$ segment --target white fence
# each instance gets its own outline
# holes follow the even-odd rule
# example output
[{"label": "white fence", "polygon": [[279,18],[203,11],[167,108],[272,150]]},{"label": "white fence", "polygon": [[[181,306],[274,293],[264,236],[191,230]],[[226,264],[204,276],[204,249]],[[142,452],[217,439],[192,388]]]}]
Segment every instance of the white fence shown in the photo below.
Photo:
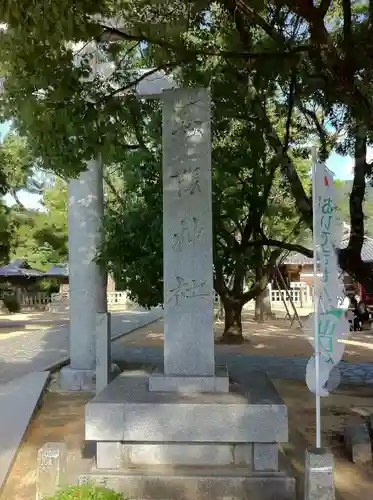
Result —
[{"label": "white fence", "polygon": [[[51,302],[51,298],[48,294],[41,292],[31,294],[19,292],[16,292],[16,296],[20,304],[21,308],[30,308],[43,309]],[[15,294],[8,292],[4,292],[0,294],[0,299],[6,296],[12,296]]]},{"label": "white fence", "polygon": [[31,308],[35,307],[36,308],[41,308],[46,305],[50,303],[51,299],[49,295],[45,293],[40,292],[32,295],[30,294],[21,294],[19,295],[19,299],[21,307]]},{"label": "white fence", "polygon": [[290,303],[290,299],[296,307],[309,307],[313,305],[312,295],[308,289],[302,288],[291,288],[288,290],[271,290],[271,300],[272,304],[283,304],[283,302]]},{"label": "white fence", "polygon": [[[69,303],[69,295],[68,291],[63,293],[53,294],[52,293],[50,303],[50,309],[56,311],[67,310]],[[124,305],[129,306],[132,304],[129,298],[127,293],[123,291],[117,291],[113,292],[107,292],[107,302],[108,306]]]},{"label": "white fence", "polygon": [[129,302],[128,294],[126,292],[122,291],[117,291],[115,292],[108,292],[107,295],[107,299],[108,305],[123,304],[125,304]]},{"label": "white fence", "polygon": [[[290,288],[288,290],[280,289],[273,289],[269,285],[270,299],[272,306],[283,306],[284,300],[288,305],[292,299],[292,301],[296,307],[312,307],[313,303],[313,296],[311,287],[302,283],[292,283]],[[215,292],[214,300],[216,305],[219,303],[219,296]]]},{"label": "white fence", "polygon": [[[50,295],[41,292],[36,294],[18,293],[17,295],[21,308],[28,308],[43,309],[48,308],[52,310],[67,310],[69,303],[69,292],[57,293]],[[290,296],[296,307],[308,307],[312,306],[313,300],[311,287],[302,284],[298,287],[294,286],[287,290],[275,290],[270,288],[270,298],[272,305],[282,306],[284,299],[287,304]],[[117,291],[113,292],[108,292],[107,296],[108,306],[114,307],[121,305],[131,306],[131,302],[126,292],[122,291]],[[219,297],[215,292],[214,297],[214,301],[217,306],[219,302]]]},{"label": "white fence", "polygon": [[[49,309],[59,311],[68,310],[69,302],[69,292],[55,293],[50,295],[41,292],[32,294],[19,292],[16,293],[21,309]],[[130,305],[130,301],[126,292],[120,291],[108,292],[107,297],[109,306],[122,305]],[[0,294],[0,299],[6,295],[14,295],[8,292]]]}]

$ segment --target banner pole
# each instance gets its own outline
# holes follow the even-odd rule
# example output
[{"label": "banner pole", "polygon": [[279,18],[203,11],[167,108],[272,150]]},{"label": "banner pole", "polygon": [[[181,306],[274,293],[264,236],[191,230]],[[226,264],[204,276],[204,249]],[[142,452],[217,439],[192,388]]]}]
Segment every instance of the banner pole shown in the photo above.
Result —
[{"label": "banner pole", "polygon": [[313,219],[313,247],[314,295],[314,314],[313,319],[315,358],[316,407],[316,447],[321,449],[321,401],[319,384],[320,374],[320,363],[319,340],[319,302],[320,298],[318,278],[317,251],[317,244],[316,240],[317,234],[317,209],[316,176],[317,155],[316,147],[312,147],[312,197]]}]

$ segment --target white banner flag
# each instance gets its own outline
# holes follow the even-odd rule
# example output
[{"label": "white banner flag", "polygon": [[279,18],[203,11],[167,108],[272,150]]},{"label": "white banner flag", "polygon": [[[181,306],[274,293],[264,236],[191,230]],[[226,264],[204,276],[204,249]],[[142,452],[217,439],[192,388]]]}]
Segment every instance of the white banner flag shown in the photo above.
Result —
[{"label": "white banner flag", "polygon": [[[333,174],[322,164],[316,164],[313,171],[314,221],[313,229],[314,249],[314,274],[319,273],[321,277],[320,281],[316,286],[314,301],[317,320],[311,315],[305,328],[307,335],[311,334],[311,342],[315,351],[307,366],[306,375],[306,383],[310,390],[320,396],[327,396],[339,383],[339,372],[336,366],[341,360],[344,350],[344,343],[339,341],[349,335],[349,328],[344,301],[344,284],[339,272],[338,260],[339,236],[339,223],[335,201]],[[333,377],[329,376],[333,370]]]}]

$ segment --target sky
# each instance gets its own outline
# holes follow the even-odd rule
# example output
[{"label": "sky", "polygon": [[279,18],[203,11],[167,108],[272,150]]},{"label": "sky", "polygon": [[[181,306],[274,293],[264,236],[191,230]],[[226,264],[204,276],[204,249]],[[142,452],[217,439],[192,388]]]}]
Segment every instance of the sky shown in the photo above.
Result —
[{"label": "sky", "polygon": [[[39,202],[40,202],[40,195],[34,194],[29,193],[25,191],[21,191],[19,194],[19,198],[22,204],[28,209],[41,209],[42,207]],[[0,139],[2,139],[9,129],[9,123],[0,123]],[[13,199],[10,195],[6,195],[4,199],[6,204],[11,205],[15,203]]]},{"label": "sky", "polygon": [[[329,169],[335,174],[336,178],[343,180],[347,180],[352,179],[353,170],[353,159],[350,157],[343,157],[332,152],[326,164]],[[41,208],[39,203],[40,199],[40,196],[35,194],[31,194],[27,192],[20,192],[19,195],[20,200],[26,208],[31,209]],[[9,123],[0,123],[0,139],[6,134],[9,129]],[[5,202],[10,205],[14,203],[14,201],[10,195],[5,196]],[[373,160],[373,149],[368,151],[368,160]]]}]

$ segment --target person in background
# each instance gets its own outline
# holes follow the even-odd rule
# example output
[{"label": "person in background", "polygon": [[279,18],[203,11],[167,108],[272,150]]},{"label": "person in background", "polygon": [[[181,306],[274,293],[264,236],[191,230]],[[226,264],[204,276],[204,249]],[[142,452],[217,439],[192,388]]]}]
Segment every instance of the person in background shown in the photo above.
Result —
[{"label": "person in background", "polygon": [[356,331],[360,330],[360,324],[358,314],[358,301],[356,297],[352,295],[350,296],[349,315],[348,319],[350,323],[350,331]]},{"label": "person in background", "polygon": [[344,309],[346,311],[348,310],[350,306],[351,300],[348,295],[345,295],[344,299],[343,300],[338,306],[338,308]]},{"label": "person in background", "polygon": [[360,325],[360,331],[361,329],[361,324],[369,320],[369,312],[366,305],[363,300],[360,300],[360,301],[357,306],[357,312],[356,314],[358,318]]},{"label": "person in background", "polygon": [[349,308],[352,309],[356,309],[357,307],[358,302],[357,302],[356,298],[352,295],[348,298],[350,298],[350,303]]}]

